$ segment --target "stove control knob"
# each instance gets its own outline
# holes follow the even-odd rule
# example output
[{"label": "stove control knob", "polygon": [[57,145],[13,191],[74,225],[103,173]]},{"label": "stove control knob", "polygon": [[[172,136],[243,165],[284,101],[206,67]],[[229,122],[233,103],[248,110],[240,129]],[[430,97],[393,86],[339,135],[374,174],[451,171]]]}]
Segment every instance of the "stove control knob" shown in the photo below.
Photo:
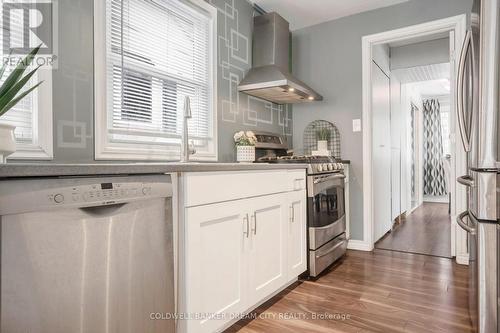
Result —
[{"label": "stove control knob", "polygon": [[316,168],[317,170],[317,172],[322,172],[323,170],[323,168],[321,164],[318,164]]},{"label": "stove control knob", "polygon": [[325,163],[322,165],[323,171],[328,171],[329,169],[328,164]]},{"label": "stove control knob", "polygon": [[339,170],[343,170],[344,169],[344,165],[341,163],[337,163],[337,164]]},{"label": "stove control knob", "polygon": [[333,163],[329,163],[328,166],[328,170],[331,171],[335,169],[336,169]]}]

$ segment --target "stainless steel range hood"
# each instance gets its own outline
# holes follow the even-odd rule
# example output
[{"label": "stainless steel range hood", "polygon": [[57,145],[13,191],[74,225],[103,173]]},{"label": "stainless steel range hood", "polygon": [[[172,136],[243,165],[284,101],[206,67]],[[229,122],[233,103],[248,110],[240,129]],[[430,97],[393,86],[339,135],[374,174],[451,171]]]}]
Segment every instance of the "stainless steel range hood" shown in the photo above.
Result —
[{"label": "stainless steel range hood", "polygon": [[301,81],[295,78],[289,71],[289,40],[290,36],[289,27],[289,23],[277,13],[273,12],[266,14],[254,17],[253,66],[238,86],[238,90],[247,94],[267,100],[275,103],[282,104],[316,101],[322,100],[324,98],[311,88]]}]

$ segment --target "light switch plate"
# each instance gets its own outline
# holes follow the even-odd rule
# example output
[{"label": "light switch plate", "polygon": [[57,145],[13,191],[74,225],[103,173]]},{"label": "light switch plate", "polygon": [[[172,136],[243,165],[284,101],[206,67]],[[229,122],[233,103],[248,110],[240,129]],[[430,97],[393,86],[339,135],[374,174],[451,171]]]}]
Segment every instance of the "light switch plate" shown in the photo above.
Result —
[{"label": "light switch plate", "polygon": [[361,132],[362,129],[361,124],[361,119],[354,119],[352,120],[353,132]]}]

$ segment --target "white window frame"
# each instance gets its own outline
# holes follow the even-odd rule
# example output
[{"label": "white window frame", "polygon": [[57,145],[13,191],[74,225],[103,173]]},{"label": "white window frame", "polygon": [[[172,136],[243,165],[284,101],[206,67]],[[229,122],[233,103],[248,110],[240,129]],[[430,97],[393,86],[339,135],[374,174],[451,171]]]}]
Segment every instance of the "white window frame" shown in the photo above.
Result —
[{"label": "white window frame", "polygon": [[[95,160],[160,160],[175,161],[180,159],[181,153],[179,146],[166,145],[162,146],[156,145],[110,142],[108,134],[107,85],[106,28],[106,0],[94,0],[94,95],[95,129]],[[209,49],[210,63],[211,64],[209,81],[212,89],[212,114],[210,128],[213,139],[207,146],[207,151],[199,152],[189,157],[193,161],[218,161],[217,107],[218,101],[217,95],[217,9],[203,0],[186,0],[194,5],[209,13],[211,17]]]},{"label": "white window frame", "polygon": [[45,81],[31,94],[36,95],[34,101],[35,106],[32,112],[32,119],[33,138],[32,143],[28,144],[20,143],[16,144],[16,151],[6,159],[11,160],[51,160],[54,158],[53,149],[53,114],[52,91],[52,70],[41,67],[36,73],[37,81]]}]

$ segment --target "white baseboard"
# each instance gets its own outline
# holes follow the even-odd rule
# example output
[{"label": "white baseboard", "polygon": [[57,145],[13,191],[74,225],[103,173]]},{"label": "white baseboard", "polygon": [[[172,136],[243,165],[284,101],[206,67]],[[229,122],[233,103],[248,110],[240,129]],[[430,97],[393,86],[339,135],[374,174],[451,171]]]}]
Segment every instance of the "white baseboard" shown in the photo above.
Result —
[{"label": "white baseboard", "polygon": [[365,251],[369,252],[373,250],[373,245],[372,247],[369,243],[359,240],[350,240],[349,239],[347,248],[353,250]]},{"label": "white baseboard", "polygon": [[469,255],[467,254],[460,254],[456,256],[456,260],[457,264],[464,265],[469,265]]}]

